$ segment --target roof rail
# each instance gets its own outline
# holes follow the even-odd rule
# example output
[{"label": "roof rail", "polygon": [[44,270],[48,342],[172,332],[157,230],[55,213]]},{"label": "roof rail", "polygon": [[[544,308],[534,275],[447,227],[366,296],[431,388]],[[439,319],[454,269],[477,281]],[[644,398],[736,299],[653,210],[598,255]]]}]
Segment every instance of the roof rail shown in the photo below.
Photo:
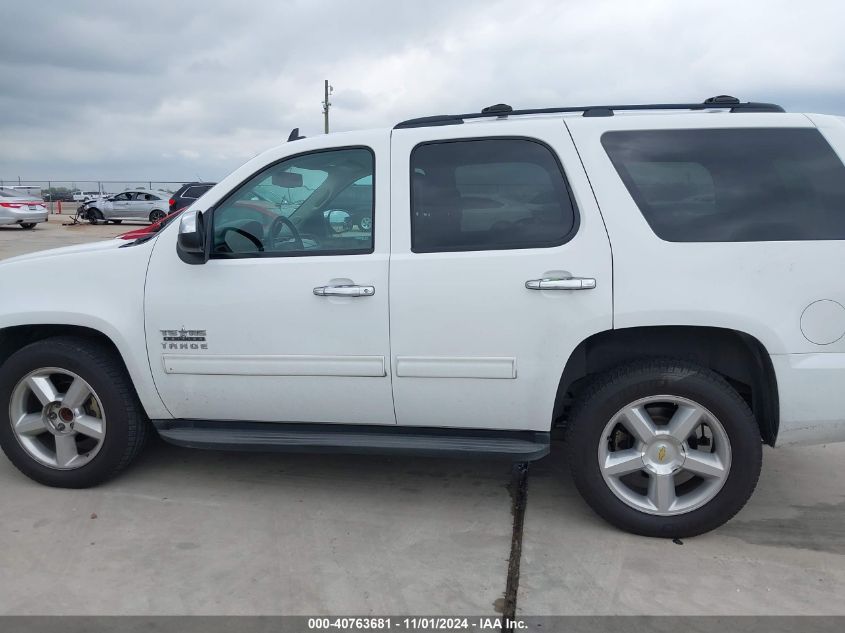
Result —
[{"label": "roof rail", "polygon": [[480,112],[452,115],[437,115],[411,119],[398,123],[393,129],[424,127],[463,124],[465,119],[486,118],[490,117],[503,118],[518,115],[548,114],[581,112],[583,117],[613,116],[616,111],[671,110],[692,110],[727,109],[731,112],[774,112],[781,113],[785,111],[781,106],[771,103],[741,102],[736,98],[725,94],[706,99],[703,103],[673,104],[642,104],[620,105],[601,105],[574,107],[557,107],[514,110],[506,104],[498,104],[485,108]]}]

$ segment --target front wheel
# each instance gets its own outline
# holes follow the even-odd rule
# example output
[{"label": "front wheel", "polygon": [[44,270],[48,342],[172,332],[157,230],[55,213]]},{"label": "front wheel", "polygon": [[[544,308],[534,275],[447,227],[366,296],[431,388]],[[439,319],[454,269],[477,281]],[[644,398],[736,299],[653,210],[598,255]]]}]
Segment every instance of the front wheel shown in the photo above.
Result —
[{"label": "front wheel", "polygon": [[104,221],[104,217],[101,211],[95,208],[90,208],[86,214],[90,224],[96,225]]},{"label": "front wheel", "polygon": [[11,462],[22,472],[36,481],[51,486],[70,488],[89,487],[105,481],[127,466],[142,448],[148,432],[148,422],[144,416],[128,375],[120,360],[112,350],[96,342],[68,337],[55,337],[30,344],[10,356],[0,369],[0,445]]},{"label": "front wheel", "polygon": [[611,371],[595,380],[574,406],[567,432],[568,456],[575,484],[586,501],[602,517],[619,528],[640,535],[671,538],[697,535],[713,529],[732,518],[745,504],[755,488],[761,468],[762,444],[758,426],[746,402],[721,376],[699,365],[675,360],[640,361]]}]

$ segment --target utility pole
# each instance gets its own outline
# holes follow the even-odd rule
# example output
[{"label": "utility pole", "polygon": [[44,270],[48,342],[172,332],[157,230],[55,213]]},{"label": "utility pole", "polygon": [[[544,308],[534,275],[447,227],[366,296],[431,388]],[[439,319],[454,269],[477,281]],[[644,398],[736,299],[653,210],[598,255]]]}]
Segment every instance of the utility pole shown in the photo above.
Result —
[{"label": "utility pole", "polygon": [[329,133],[329,110],[332,104],[329,100],[329,96],[333,91],[333,87],[329,85],[328,78],[324,82],[324,100],[322,103],[323,107],[324,123],[324,133],[327,134]]}]

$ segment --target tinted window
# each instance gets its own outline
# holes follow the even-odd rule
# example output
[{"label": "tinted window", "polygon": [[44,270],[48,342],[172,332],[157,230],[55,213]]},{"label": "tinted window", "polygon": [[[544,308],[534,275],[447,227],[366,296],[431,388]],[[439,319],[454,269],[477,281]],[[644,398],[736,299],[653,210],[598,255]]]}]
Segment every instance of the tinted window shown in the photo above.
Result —
[{"label": "tinted window", "polygon": [[189,198],[196,199],[202,196],[211,186],[194,186],[186,189],[186,190],[181,197],[185,198]]},{"label": "tinted window", "polygon": [[575,229],[575,210],[560,166],[551,150],[542,143],[524,139],[483,139],[428,143],[416,147],[411,156],[412,201],[412,251],[417,252],[460,251],[546,247],[562,244]]},{"label": "tinted window", "polygon": [[654,232],[664,240],[680,242],[822,240],[845,239],[845,167],[817,129],[736,129],[668,130],[608,132],[602,136],[602,144],[631,195]]},{"label": "tinted window", "polygon": [[[264,169],[242,185],[217,206],[214,213],[214,253],[220,256],[234,254],[242,256],[356,254],[373,252],[373,193],[372,180],[374,165],[373,155],[368,149],[354,148],[316,152],[293,157]],[[369,218],[368,222],[359,218]]]}]

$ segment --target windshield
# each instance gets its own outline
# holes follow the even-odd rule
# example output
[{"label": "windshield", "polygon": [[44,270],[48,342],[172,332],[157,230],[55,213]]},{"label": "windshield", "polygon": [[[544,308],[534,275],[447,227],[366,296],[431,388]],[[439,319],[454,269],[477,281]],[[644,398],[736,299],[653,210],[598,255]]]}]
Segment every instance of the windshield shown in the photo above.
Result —
[{"label": "windshield", "polygon": [[298,208],[326,181],[328,174],[326,170],[321,168],[309,169],[301,167],[291,167],[286,172],[301,175],[301,186],[285,186],[274,183],[271,175],[254,184],[244,199],[267,202],[280,211],[282,215],[289,216],[295,213]]}]

